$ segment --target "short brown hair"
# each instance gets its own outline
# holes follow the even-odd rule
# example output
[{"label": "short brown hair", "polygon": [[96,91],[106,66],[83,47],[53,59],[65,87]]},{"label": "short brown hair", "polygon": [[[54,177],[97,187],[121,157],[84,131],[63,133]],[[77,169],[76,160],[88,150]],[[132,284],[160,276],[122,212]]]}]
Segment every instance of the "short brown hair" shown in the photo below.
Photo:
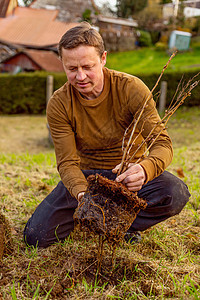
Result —
[{"label": "short brown hair", "polygon": [[92,27],[88,22],[81,22],[80,25],[79,25],[68,30],[62,37],[60,41],[58,46],[58,50],[60,58],[62,58],[62,48],[67,49],[72,49],[77,47],[80,45],[86,45],[95,47],[100,57],[102,57],[104,51],[105,51],[103,39],[102,38],[98,31],[93,28]]}]

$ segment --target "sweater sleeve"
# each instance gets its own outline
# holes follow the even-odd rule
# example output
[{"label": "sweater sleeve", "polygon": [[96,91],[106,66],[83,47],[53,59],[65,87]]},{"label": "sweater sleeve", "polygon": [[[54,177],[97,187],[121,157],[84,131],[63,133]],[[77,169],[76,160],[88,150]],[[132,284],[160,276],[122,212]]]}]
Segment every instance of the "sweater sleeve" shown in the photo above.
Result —
[{"label": "sweater sleeve", "polygon": [[[150,147],[149,152],[140,162],[140,164],[144,169],[146,173],[146,183],[151,180],[160,175],[167,167],[171,163],[173,156],[172,142],[167,132],[164,128],[165,124],[161,123],[154,130],[151,136],[155,137],[161,132],[158,138],[156,138],[154,144]],[[151,93],[147,87],[140,79],[136,78],[136,84],[130,88],[129,93],[130,93],[129,100],[129,104],[130,110],[133,116],[136,117],[138,113],[142,109],[144,102]],[[143,126],[142,134],[144,140],[147,137],[156,124],[158,124],[161,120],[156,108],[152,95],[151,95],[146,106],[138,124],[139,131]],[[151,143],[147,140],[147,147]]]},{"label": "sweater sleeve", "polygon": [[54,144],[58,171],[60,175],[62,181],[72,196],[77,197],[78,193],[81,192],[86,191],[87,187],[87,181],[80,168],[80,157],[77,155],[75,139],[75,135],[72,128],[63,104],[59,99],[59,97],[54,95],[48,102],[47,111],[47,118],[50,129],[51,134]]}]

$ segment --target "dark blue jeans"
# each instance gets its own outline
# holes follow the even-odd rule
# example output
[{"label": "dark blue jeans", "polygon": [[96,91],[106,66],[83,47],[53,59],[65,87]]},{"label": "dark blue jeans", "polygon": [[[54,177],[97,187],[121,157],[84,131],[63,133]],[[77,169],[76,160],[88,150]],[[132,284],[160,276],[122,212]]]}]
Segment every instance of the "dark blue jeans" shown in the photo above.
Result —
[{"label": "dark blue jeans", "polygon": [[[73,197],[70,194],[62,182],[61,180],[57,186],[39,205],[27,223],[24,230],[24,239],[27,244],[30,245],[42,247],[47,247],[51,244],[65,239],[74,228],[73,214],[78,204],[77,200]],[[139,197],[146,199],[148,204],[146,210],[141,210],[128,231],[130,232],[137,231],[143,231],[156,224],[165,220],[170,217],[179,214],[189,199],[190,194],[185,183],[177,177],[166,171],[164,171],[161,175],[144,185],[138,193]],[[108,178],[114,180],[116,176],[111,170],[83,170],[86,179],[88,175],[99,173]]]}]

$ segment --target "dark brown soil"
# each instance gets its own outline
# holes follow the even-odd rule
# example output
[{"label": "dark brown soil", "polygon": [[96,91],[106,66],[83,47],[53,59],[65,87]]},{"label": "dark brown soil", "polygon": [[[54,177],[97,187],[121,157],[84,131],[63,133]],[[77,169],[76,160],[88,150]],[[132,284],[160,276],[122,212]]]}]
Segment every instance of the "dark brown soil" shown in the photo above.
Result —
[{"label": "dark brown soil", "polygon": [[0,261],[4,255],[7,254],[11,253],[12,248],[11,235],[11,230],[7,220],[5,218],[3,214],[1,212],[0,215]]},{"label": "dark brown soil", "polygon": [[79,204],[74,215],[75,222],[83,231],[87,231],[104,236],[108,242],[113,245],[117,243],[122,239],[136,217],[140,209],[144,209],[146,206],[146,201],[138,197],[136,193],[130,192],[123,184],[112,181],[98,174],[87,177],[89,184],[88,189]]},{"label": "dark brown soil", "polygon": [[3,224],[0,224],[0,260],[2,259],[4,251],[5,246],[4,235],[5,237],[5,232]]}]

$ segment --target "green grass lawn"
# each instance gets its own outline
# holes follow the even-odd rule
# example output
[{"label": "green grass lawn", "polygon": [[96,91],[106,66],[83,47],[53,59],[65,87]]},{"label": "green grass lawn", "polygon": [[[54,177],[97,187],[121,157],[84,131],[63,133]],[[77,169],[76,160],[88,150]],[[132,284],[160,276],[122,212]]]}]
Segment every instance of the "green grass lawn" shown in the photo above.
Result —
[{"label": "green grass lawn", "polygon": [[[168,62],[169,56],[165,51],[156,51],[155,48],[142,48],[132,51],[127,52],[113,53],[108,53],[107,64],[105,65],[109,68],[114,69],[135,75],[144,74],[156,73],[160,74],[164,65]],[[200,44],[194,44],[190,51],[177,53],[176,57],[172,60],[166,72],[173,71],[184,71],[193,69],[198,70],[200,69]]]},{"label": "green grass lawn", "polygon": [[0,146],[0,211],[7,219],[12,227],[13,249],[12,253],[4,257],[0,263],[0,299],[26,300],[33,299],[43,300],[48,299],[100,299],[104,300],[115,299],[131,300],[136,299],[153,300],[168,299],[200,299],[200,174],[200,142],[199,138],[200,126],[200,109],[195,107],[190,109],[182,107],[173,115],[168,124],[168,129],[174,145],[174,159],[168,170],[178,176],[178,170],[182,169],[183,175],[182,179],[189,187],[191,194],[190,201],[179,215],[171,218],[166,221],[151,228],[142,233],[142,243],[130,245],[123,242],[117,247],[114,268],[111,268],[111,253],[109,247],[105,246],[101,272],[98,277],[95,276],[98,238],[75,231],[64,243],[59,243],[46,249],[34,249],[30,247],[26,247],[23,241],[23,227],[37,206],[55,186],[59,180],[55,160],[54,149],[48,144],[48,135],[45,116],[1,116],[0,121],[0,138],[2,142]]}]

